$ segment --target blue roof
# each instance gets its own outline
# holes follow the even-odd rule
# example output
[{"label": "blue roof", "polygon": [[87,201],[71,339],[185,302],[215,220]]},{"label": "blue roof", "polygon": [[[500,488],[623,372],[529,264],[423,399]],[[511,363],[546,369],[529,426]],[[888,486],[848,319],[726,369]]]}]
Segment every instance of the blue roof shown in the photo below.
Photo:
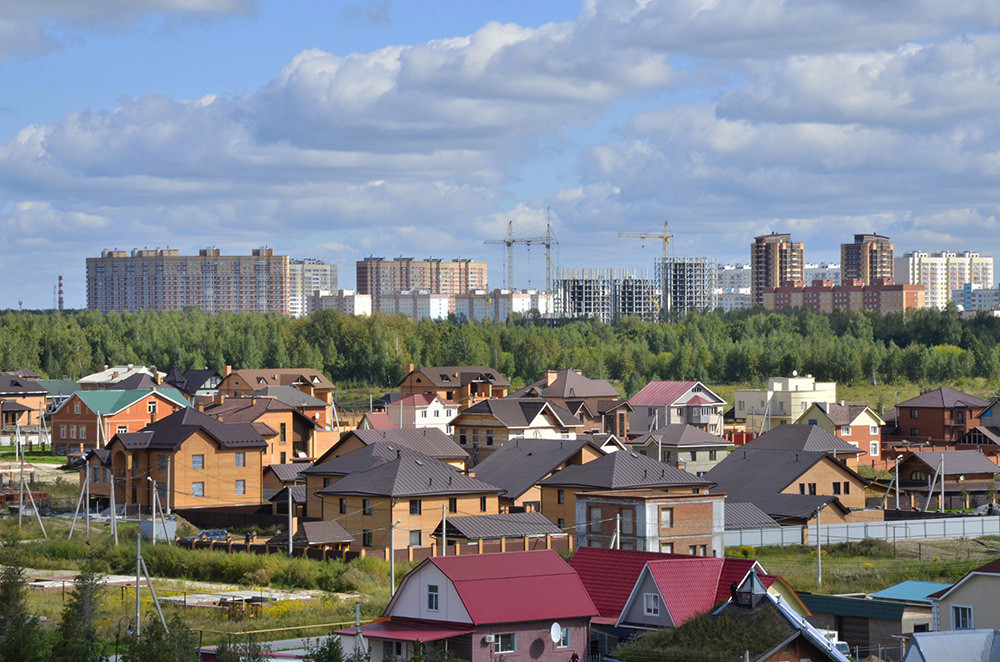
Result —
[{"label": "blue roof", "polygon": [[873,598],[931,604],[927,596],[952,585],[953,583],[912,580],[905,581],[872,594]]}]

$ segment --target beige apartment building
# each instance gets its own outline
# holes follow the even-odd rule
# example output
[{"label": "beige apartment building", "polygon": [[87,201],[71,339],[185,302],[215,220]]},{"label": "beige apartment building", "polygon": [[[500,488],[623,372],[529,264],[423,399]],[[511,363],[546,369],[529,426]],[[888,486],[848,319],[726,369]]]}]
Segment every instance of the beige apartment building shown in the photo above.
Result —
[{"label": "beige apartment building", "polygon": [[801,282],[804,277],[804,244],[800,242],[792,242],[789,234],[773,233],[756,237],[751,247],[751,305],[762,304],[764,289],[778,287],[789,281]]},{"label": "beige apartment building", "polygon": [[756,431],[765,432],[779,425],[795,423],[814,402],[837,402],[836,392],[837,382],[818,382],[810,375],[805,376],[779,377],[769,378],[767,389],[737,389],[734,394],[734,416],[736,420],[745,421],[746,425]]},{"label": "beige apartment building", "polygon": [[952,298],[954,290],[960,289],[967,283],[978,284],[987,289],[994,287],[994,260],[992,256],[982,256],[978,253],[968,251],[961,253],[945,251],[932,253],[915,251],[894,259],[894,278],[895,282],[924,286],[925,292],[926,306],[944,309]]},{"label": "beige apartment building", "polygon": [[881,279],[891,280],[893,276],[893,255],[894,245],[887,237],[872,233],[873,234],[855,234],[853,243],[841,245],[841,283],[848,283],[861,281],[863,285],[870,285]]},{"label": "beige apartment building", "polygon": [[405,290],[414,291],[426,291],[434,294],[457,295],[473,290],[487,290],[487,264],[466,259],[447,261],[439,259],[415,260],[406,256],[388,260],[381,257],[368,257],[356,263],[356,277],[357,293],[371,295],[374,310],[380,310],[381,297]]}]

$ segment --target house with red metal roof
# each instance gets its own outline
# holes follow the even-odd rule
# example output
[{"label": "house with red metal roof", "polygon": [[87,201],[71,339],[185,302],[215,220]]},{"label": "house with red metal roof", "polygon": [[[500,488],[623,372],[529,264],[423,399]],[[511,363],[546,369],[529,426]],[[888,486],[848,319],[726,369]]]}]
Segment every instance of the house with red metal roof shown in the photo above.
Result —
[{"label": "house with red metal roof", "polygon": [[[550,550],[428,558],[405,576],[380,619],[361,628],[361,635],[370,642],[371,659],[411,659],[419,644],[440,649],[457,658],[471,662],[492,662],[501,656],[508,662],[582,659],[587,657],[590,619],[598,613],[579,576],[559,555]],[[342,630],[341,635],[354,635],[355,629]]]},{"label": "house with red metal roof", "polygon": [[645,433],[656,429],[664,425],[681,423],[698,427],[713,434],[721,435],[723,431],[723,415],[726,404],[724,400],[699,381],[652,381],[627,401],[634,410],[630,413],[630,429],[632,433]]}]

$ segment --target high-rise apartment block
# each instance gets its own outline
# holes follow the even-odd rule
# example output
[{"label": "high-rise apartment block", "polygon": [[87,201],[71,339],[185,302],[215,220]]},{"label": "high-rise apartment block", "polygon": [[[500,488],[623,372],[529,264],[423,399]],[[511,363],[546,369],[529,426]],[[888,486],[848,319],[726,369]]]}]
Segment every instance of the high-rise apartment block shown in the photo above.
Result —
[{"label": "high-rise apartment block", "polygon": [[407,256],[389,260],[380,257],[369,257],[356,263],[357,293],[372,295],[375,310],[381,310],[380,302],[383,296],[403,291],[421,291],[452,296],[477,289],[487,289],[487,264],[466,259],[457,259],[453,261],[444,261],[440,259],[415,260]]},{"label": "high-rise apartment block", "polygon": [[876,234],[855,234],[853,243],[841,245],[841,282],[846,284],[855,281],[862,281],[864,285],[870,285],[880,279],[893,279],[893,243],[886,237]]},{"label": "high-rise apartment block", "polygon": [[302,260],[290,260],[289,265],[289,314],[294,317],[299,317],[310,314],[314,309],[315,293],[330,294],[337,291],[337,267],[315,259],[307,258]]},{"label": "high-rise apartment block", "polygon": [[763,294],[765,289],[778,287],[788,282],[799,282],[803,281],[804,244],[800,242],[792,242],[789,234],[772,233],[756,237],[751,247],[751,300],[754,305],[763,303]]},{"label": "high-rise apartment block", "polygon": [[718,270],[716,258],[682,257],[667,257],[660,259],[657,263],[658,276],[662,283],[662,309],[667,312],[681,313],[712,311],[719,305],[717,284]]},{"label": "high-rise apartment block", "polygon": [[551,293],[530,289],[516,290],[496,289],[491,292],[483,290],[472,290],[454,297],[456,317],[474,321],[493,320],[505,322],[512,313],[526,314],[533,311],[544,317],[550,317],[554,311],[554,298]]},{"label": "high-rise apartment block", "polygon": [[198,256],[181,256],[177,249],[120,251],[103,250],[100,258],[86,258],[87,308],[105,311],[172,310],[193,307],[209,312],[232,311],[288,313],[288,256],[274,255],[270,248],[253,249],[249,256],[223,256],[218,248],[201,249]]},{"label": "high-rise apartment block", "polygon": [[993,258],[989,256],[981,256],[975,252],[958,253],[945,251],[933,253],[914,251],[894,260],[894,276],[897,283],[924,285],[927,306],[944,309],[952,298],[953,291],[961,288],[967,283],[975,283],[990,289],[994,284],[994,267]]}]

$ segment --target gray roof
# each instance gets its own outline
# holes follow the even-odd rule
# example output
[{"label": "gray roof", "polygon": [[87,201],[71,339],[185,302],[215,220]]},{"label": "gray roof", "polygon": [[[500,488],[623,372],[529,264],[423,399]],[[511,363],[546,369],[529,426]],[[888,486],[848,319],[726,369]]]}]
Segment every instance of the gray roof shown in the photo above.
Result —
[{"label": "gray roof", "polygon": [[839,427],[849,425],[860,415],[866,410],[870,408],[866,402],[844,402],[843,404],[834,402],[816,402],[815,406],[825,412],[832,424]]},{"label": "gray roof", "polygon": [[459,472],[449,465],[429,457],[420,458],[414,454],[403,455],[394,460],[386,462],[366,471],[350,474],[316,493],[318,494],[376,496],[405,498],[429,495],[445,495],[499,493],[499,489],[482,481]]},{"label": "gray roof", "polygon": [[119,439],[124,447],[129,450],[159,449],[176,450],[197,431],[202,430],[218,444],[220,448],[266,448],[267,444],[253,426],[247,423],[224,423],[193,408],[187,407],[147,426],[139,432],[117,434],[111,440]]},{"label": "gray roof", "polygon": [[683,485],[700,486],[711,486],[711,479],[701,478],[675,467],[633,452],[619,451],[601,457],[583,465],[570,466],[539,482],[540,485],[601,489],[604,490],[666,487]]},{"label": "gray roof", "polygon": [[417,429],[408,428],[404,429],[361,429],[348,432],[330,451],[334,451],[350,437],[354,437],[366,445],[387,441],[392,443],[399,447],[406,447],[433,458],[441,460],[458,460],[468,458],[468,452],[461,448],[453,439],[438,428],[423,428]]},{"label": "gray roof", "polygon": [[589,398],[606,398],[615,399],[620,397],[619,391],[608,381],[603,379],[592,379],[584,376],[578,371],[574,369],[563,369],[555,372],[554,379],[549,385],[547,376],[513,393],[510,397],[523,397],[533,392],[544,398],[578,399]]},{"label": "gray roof", "polygon": [[937,389],[924,393],[904,402],[898,403],[897,408],[932,408],[943,409],[966,408],[979,408],[984,407],[989,403],[982,399],[947,386],[942,386]]},{"label": "gray roof", "polygon": [[984,455],[979,450],[955,450],[949,451],[914,452],[907,458],[902,461],[905,462],[911,458],[923,463],[931,470],[936,470],[943,456],[944,460],[944,471],[946,476],[962,474],[989,473],[993,474],[1000,473],[1000,467]]},{"label": "gray roof", "polygon": [[[292,540],[294,546],[304,546],[354,542],[354,537],[342,526],[334,520],[326,520],[322,521],[312,521],[300,522]],[[269,539],[268,545],[287,545],[288,538],[287,530]]]},{"label": "gray roof", "polygon": [[913,633],[911,641],[904,658],[904,662],[951,662],[955,661],[996,662],[1000,661],[1000,638],[993,629],[964,629]]},{"label": "gray roof", "polygon": [[322,462],[318,462],[307,468],[302,470],[302,475],[342,476],[370,470],[375,467],[403,456],[413,456],[421,460],[427,456],[408,447],[397,445],[393,442],[385,441],[379,441],[334,458]]},{"label": "gray roof", "polygon": [[272,464],[264,467],[265,472],[269,470],[273,473],[278,480],[283,483],[290,482],[300,479],[300,475],[302,471],[313,466],[311,463],[294,463],[290,464]]},{"label": "gray roof", "polygon": [[38,379],[34,380],[46,391],[49,396],[68,396],[78,391],[82,390],[82,387],[74,381],[69,379]]},{"label": "gray roof", "polygon": [[429,366],[416,369],[412,372],[420,373],[435,387],[443,389],[460,387],[476,381],[485,381],[498,386],[510,386],[509,382],[498,372],[493,368],[485,366]]},{"label": "gray roof", "polygon": [[46,391],[40,384],[35,381],[10,372],[0,372],[0,395],[9,396],[45,395]]},{"label": "gray roof", "polygon": [[856,447],[816,426],[798,425],[779,425],[744,445],[743,448],[751,450],[815,451],[842,454],[858,454],[862,452]]},{"label": "gray roof", "polygon": [[[529,536],[567,535],[540,512],[526,512],[490,515],[475,515],[447,517],[448,538],[464,538],[469,540],[494,539]],[[441,538],[441,524],[440,523],[432,534]]]},{"label": "gray roof", "polygon": [[513,398],[491,399],[480,402],[466,409],[460,416],[467,414],[489,414],[493,416],[505,427],[509,429],[527,428],[534,419],[546,409],[550,410],[563,427],[582,427],[583,423],[570,412],[564,408],[536,397],[527,398]]},{"label": "gray roof", "polygon": [[895,602],[873,599],[797,592],[803,602],[814,614],[818,613],[895,621],[902,621],[905,605]]},{"label": "gray roof", "polygon": [[630,445],[642,446],[648,444],[656,445],[661,444],[665,446],[717,446],[724,445],[733,446],[733,443],[721,437],[712,434],[698,427],[680,423],[663,425],[654,430],[631,441]]},{"label": "gray roof", "polygon": [[270,502],[283,503],[287,502],[289,488],[291,491],[293,504],[305,504],[307,499],[306,485],[291,485],[283,488],[267,500]]},{"label": "gray roof", "polygon": [[775,528],[780,526],[773,518],[753,503],[739,502],[732,502],[727,499],[725,506],[725,530]]},{"label": "gray roof", "polygon": [[328,406],[326,402],[308,394],[293,386],[269,386],[254,392],[254,396],[269,397],[274,398],[287,405],[294,407],[324,407]]},{"label": "gray roof", "polygon": [[539,481],[545,478],[590,442],[584,439],[566,440],[517,438],[510,440],[475,467],[475,476],[500,488],[502,497],[515,499],[523,494]]}]

